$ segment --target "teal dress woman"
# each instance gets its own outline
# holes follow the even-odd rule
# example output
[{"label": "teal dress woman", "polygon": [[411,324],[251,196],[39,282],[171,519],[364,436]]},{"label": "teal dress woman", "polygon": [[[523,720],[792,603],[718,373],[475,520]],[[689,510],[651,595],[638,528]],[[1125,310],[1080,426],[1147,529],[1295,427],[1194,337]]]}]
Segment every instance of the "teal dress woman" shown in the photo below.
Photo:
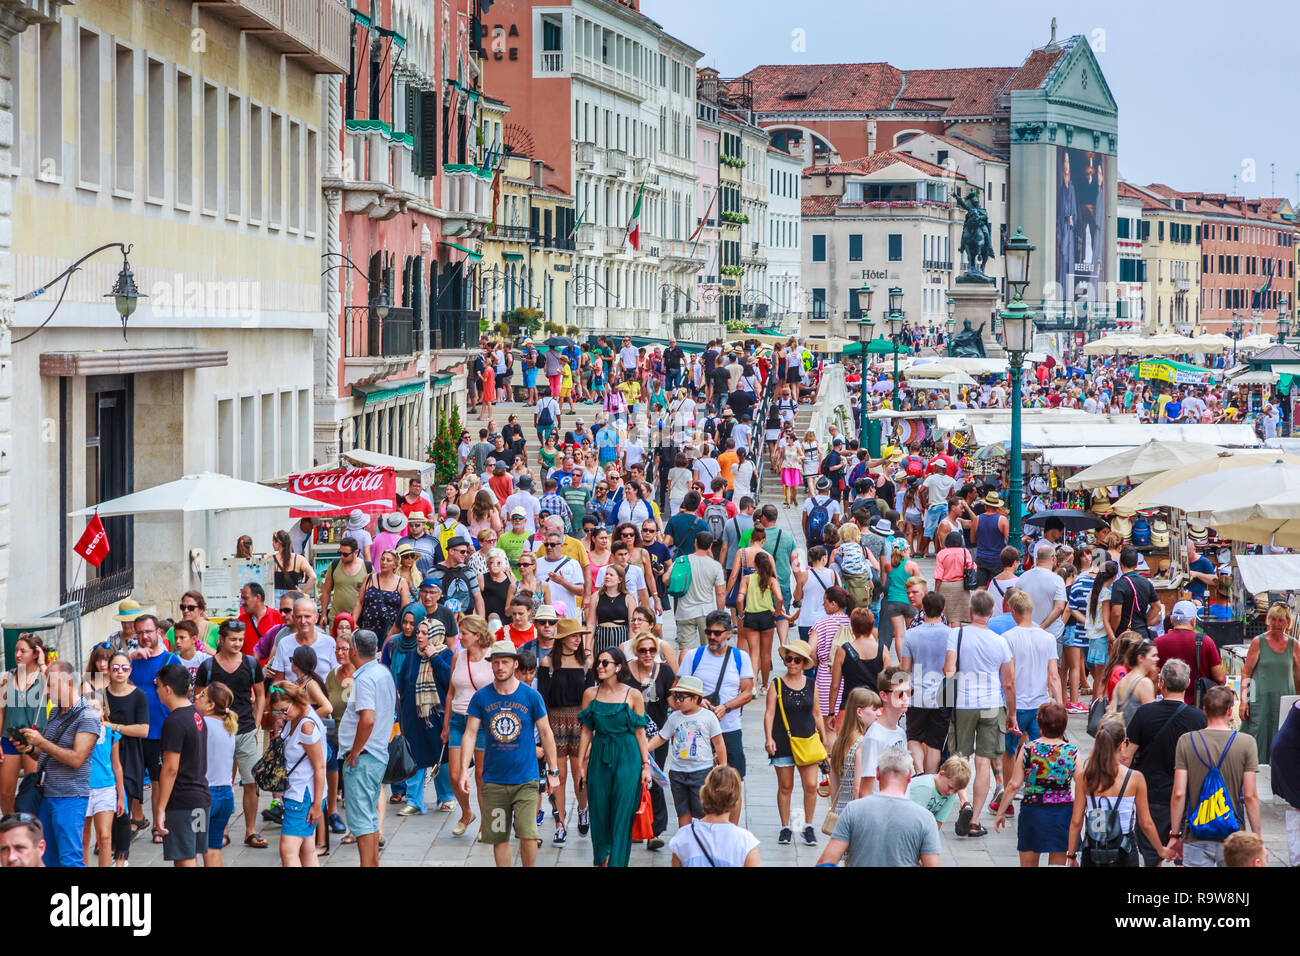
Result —
[{"label": "teal dress woman", "polygon": [[640,802],[642,784],[650,781],[644,702],[639,690],[627,685],[632,682],[622,650],[614,647],[602,651],[596,656],[595,672],[598,683],[585,691],[579,719],[583,726],[580,750],[580,768],[588,791],[594,866],[628,867],[632,840],[632,821]]}]

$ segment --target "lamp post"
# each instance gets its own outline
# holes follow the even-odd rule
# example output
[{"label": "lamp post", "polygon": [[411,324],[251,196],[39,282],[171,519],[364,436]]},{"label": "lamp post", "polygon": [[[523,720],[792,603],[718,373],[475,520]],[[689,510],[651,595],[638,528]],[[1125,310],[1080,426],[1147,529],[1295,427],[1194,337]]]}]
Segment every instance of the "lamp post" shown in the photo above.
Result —
[{"label": "lamp post", "polygon": [[1003,343],[1008,353],[1012,376],[1010,474],[1009,500],[1011,543],[1018,548],[1022,533],[1023,507],[1023,464],[1022,460],[1021,383],[1024,358],[1031,345],[1034,314],[1023,302],[1023,292],[1029,283],[1031,253],[1036,249],[1018,228],[1015,236],[1005,244],[1004,251],[1008,286],[1014,290],[1014,298],[1000,314],[1002,322]]},{"label": "lamp post", "polygon": [[899,409],[899,371],[898,367],[899,345],[899,340],[903,330],[905,319],[902,309],[903,290],[898,287],[891,287],[888,292],[889,300],[889,309],[887,317],[889,323],[893,348],[893,385],[891,407],[895,412]]},{"label": "lamp post", "polygon": [[864,284],[861,288],[853,290],[859,314],[859,340],[861,345],[860,362],[860,381],[861,397],[859,447],[866,447],[869,417],[868,412],[868,391],[866,371],[868,354],[867,349],[871,340],[874,324],[869,315],[873,290],[871,286]]},{"label": "lamp post", "polygon": [[[120,242],[109,242],[97,247],[80,257],[56,276],[31,292],[13,298],[15,303],[36,299],[47,292],[63,279],[69,279],[81,265],[100,252],[112,248],[121,249],[122,265],[113,287],[104,297],[111,298],[122,322],[124,339],[126,338],[127,322],[136,309],[139,299],[149,297],[138,290],[128,258],[134,245]],[[57,311],[63,300],[61,293],[50,314],[42,325],[23,336],[12,341],[17,344],[30,338],[41,331]],[[66,282],[62,293],[68,291]]]},{"label": "lamp post", "polygon": [[1290,334],[1291,328],[1290,319],[1285,301],[1278,306],[1276,324],[1278,335],[1278,344],[1285,344],[1286,337]]},{"label": "lamp post", "polygon": [[1242,336],[1244,332],[1244,326],[1237,312],[1233,311],[1233,320],[1228,330],[1227,334],[1233,339],[1234,345],[1234,350],[1233,354],[1235,367],[1238,361],[1238,341]]}]

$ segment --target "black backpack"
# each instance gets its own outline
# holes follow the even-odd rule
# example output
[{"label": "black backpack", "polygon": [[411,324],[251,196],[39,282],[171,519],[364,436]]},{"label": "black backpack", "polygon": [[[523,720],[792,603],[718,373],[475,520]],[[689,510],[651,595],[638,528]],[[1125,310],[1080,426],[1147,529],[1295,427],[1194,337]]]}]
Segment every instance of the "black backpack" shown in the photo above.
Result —
[{"label": "black backpack", "polygon": [[1122,831],[1119,816],[1119,807],[1132,772],[1131,767],[1126,773],[1119,792],[1115,798],[1088,797],[1089,801],[1109,800],[1108,806],[1091,805],[1085,810],[1081,844],[1081,849],[1087,865],[1095,867],[1111,867],[1122,866],[1135,849],[1136,816],[1134,820],[1135,828],[1127,833]]}]

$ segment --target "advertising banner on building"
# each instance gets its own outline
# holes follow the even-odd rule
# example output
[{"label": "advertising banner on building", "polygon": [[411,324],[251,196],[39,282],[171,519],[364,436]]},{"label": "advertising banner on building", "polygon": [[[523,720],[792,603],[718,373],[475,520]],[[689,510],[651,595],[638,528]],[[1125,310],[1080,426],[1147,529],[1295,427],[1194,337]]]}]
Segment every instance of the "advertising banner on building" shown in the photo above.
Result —
[{"label": "advertising banner on building", "polygon": [[1107,219],[1108,211],[1106,207],[1109,157],[1098,152],[1062,147],[1057,150],[1056,248],[1057,252],[1056,277],[1062,289],[1062,301],[1104,301],[1108,256]]},{"label": "advertising banner on building", "polygon": [[367,467],[291,475],[288,491],[335,506],[333,510],[313,511],[290,510],[291,517],[328,518],[346,516],[356,508],[367,514],[381,514],[395,511],[396,479],[394,470],[390,467]]}]

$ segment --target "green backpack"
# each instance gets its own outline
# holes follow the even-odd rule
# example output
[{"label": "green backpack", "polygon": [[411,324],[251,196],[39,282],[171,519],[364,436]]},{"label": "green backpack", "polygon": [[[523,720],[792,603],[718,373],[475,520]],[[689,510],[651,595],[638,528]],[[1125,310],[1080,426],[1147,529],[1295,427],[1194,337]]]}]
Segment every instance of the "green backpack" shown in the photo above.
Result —
[{"label": "green backpack", "polygon": [[692,577],[692,573],[688,555],[681,555],[674,560],[670,571],[667,590],[668,595],[674,599],[683,597],[689,589]]}]

